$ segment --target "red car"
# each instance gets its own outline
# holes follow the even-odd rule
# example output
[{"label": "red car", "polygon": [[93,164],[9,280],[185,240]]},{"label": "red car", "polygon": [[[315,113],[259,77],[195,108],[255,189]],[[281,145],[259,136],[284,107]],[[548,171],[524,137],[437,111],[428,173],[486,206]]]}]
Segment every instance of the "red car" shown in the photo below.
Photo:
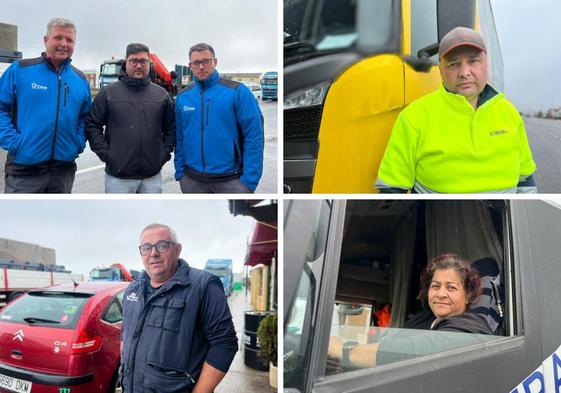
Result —
[{"label": "red car", "polygon": [[32,393],[72,393],[115,392],[118,378],[118,371],[120,360],[120,339],[122,315],[122,296],[128,283],[114,282],[86,282],[78,284],[66,284],[44,289],[33,290],[17,298],[0,311],[0,392]]}]

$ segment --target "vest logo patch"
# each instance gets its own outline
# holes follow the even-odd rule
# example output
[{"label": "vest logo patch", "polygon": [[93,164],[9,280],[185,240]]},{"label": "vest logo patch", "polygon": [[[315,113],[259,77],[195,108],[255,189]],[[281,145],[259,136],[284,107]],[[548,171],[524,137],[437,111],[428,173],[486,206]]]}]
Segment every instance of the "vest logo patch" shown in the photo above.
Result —
[{"label": "vest logo patch", "polygon": [[491,136],[496,136],[503,135],[508,133],[508,130],[493,130],[495,131],[490,131],[489,134]]},{"label": "vest logo patch", "polygon": [[44,90],[46,91],[48,89],[47,86],[41,85],[37,83],[33,82],[32,84],[31,82],[31,88],[37,90]]},{"label": "vest logo patch", "polygon": [[136,293],[132,292],[134,293],[129,294],[126,299],[130,301],[134,301],[134,302],[138,301],[138,297],[137,297]]},{"label": "vest logo patch", "polygon": [[187,112],[194,111],[195,111],[195,107],[193,106],[184,105],[183,107],[183,111]]}]

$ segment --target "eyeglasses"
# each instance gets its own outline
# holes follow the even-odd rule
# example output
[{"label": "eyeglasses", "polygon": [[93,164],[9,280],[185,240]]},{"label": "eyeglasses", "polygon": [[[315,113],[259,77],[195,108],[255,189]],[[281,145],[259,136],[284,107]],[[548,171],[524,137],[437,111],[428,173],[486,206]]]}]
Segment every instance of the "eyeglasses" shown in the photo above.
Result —
[{"label": "eyeglasses", "polygon": [[161,240],[154,244],[149,243],[145,243],[139,246],[139,250],[141,255],[147,255],[151,254],[152,250],[152,248],[155,248],[158,253],[164,253],[168,251],[170,247],[171,244],[175,245],[178,244],[170,241]]},{"label": "eyeglasses", "polygon": [[135,66],[139,64],[140,64],[143,66],[144,66],[150,62],[150,60],[145,58],[137,59],[139,58],[130,58],[132,59],[127,59],[127,60],[130,64]]},{"label": "eyeglasses", "polygon": [[196,68],[200,66],[201,65],[207,66],[211,64],[212,64],[215,59],[216,58],[207,58],[200,60],[196,60],[189,63],[191,66]]}]

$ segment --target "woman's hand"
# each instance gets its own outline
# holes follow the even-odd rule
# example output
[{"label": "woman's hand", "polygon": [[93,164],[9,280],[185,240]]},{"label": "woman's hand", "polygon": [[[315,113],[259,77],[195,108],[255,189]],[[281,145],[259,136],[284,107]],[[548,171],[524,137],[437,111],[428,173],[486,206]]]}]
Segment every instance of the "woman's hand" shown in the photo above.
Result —
[{"label": "woman's hand", "polygon": [[340,337],[336,336],[331,336],[330,339],[328,349],[328,356],[335,359],[342,359],[343,342]]}]

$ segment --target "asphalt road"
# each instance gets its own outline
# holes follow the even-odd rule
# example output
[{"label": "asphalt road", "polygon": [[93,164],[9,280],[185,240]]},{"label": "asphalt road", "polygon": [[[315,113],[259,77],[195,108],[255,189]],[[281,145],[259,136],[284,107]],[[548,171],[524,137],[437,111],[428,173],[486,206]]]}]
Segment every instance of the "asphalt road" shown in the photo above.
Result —
[{"label": "asphalt road", "polygon": [[537,171],[535,177],[539,193],[561,193],[561,120],[555,120],[531,118],[524,118],[528,137],[533,156],[537,166]]},{"label": "asphalt road", "polygon": [[[264,166],[263,175],[259,183],[256,193],[277,193],[277,153],[278,139],[277,102],[265,101],[260,104],[261,109],[264,117],[265,135]],[[73,188],[73,193],[104,193],[104,165],[92,151],[87,146],[85,151],[81,154],[77,161],[78,168]],[[163,193],[180,193],[179,183],[174,178],[174,174],[173,157],[163,168],[162,171],[164,186]]]}]

